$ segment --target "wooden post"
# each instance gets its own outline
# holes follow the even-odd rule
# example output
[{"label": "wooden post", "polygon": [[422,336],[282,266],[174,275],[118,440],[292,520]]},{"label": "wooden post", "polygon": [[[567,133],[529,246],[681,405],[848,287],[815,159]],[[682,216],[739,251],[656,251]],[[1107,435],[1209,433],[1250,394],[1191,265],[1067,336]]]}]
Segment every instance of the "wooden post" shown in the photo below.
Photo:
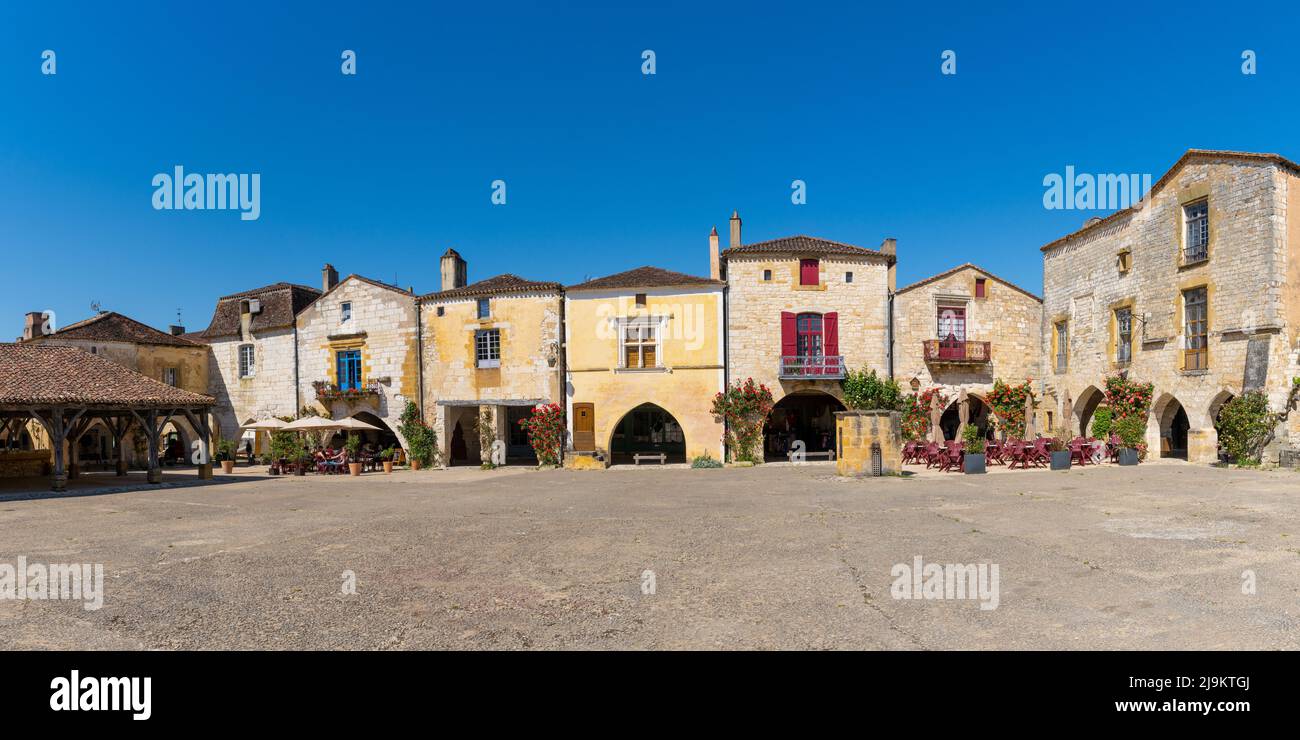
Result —
[{"label": "wooden post", "polygon": [[114,436],[115,472],[117,476],[126,476],[128,472],[128,466],[126,456],[125,442],[132,425],[132,417],[124,415],[116,419],[105,418],[109,423],[110,430]]},{"label": "wooden post", "polygon": [[209,424],[206,409],[191,410],[186,408],[183,412],[193,428],[198,432],[203,452],[202,462],[198,465],[198,478],[206,480],[213,479],[213,471],[211,442]]},{"label": "wooden post", "polygon": [[52,410],[48,429],[50,433],[53,458],[53,470],[52,491],[65,491],[67,478],[64,466],[64,452],[63,447],[65,440],[63,408],[56,408]]}]

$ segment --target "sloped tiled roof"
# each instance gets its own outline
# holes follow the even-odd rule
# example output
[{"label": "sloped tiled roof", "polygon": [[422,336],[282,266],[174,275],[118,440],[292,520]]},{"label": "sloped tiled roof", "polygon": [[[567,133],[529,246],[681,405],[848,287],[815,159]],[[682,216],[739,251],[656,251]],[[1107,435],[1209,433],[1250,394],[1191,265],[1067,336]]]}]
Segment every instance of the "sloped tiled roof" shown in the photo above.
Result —
[{"label": "sloped tiled roof", "polygon": [[387,283],[360,275],[355,273],[349,275],[336,283],[331,289],[320,296],[320,298],[336,290],[349,281],[356,280],[379,288],[388,290],[409,296],[413,295],[412,291]]},{"label": "sloped tiled roof", "polygon": [[[1278,154],[1272,153],[1257,153],[1223,150],[1189,149],[1152,186],[1149,194],[1143,196],[1148,199],[1157,191],[1162,189],[1184,166],[1194,161],[1233,160],[1242,162],[1262,164],[1275,164],[1290,171],[1296,175],[1300,175],[1300,164]],[[1117,221],[1136,210],[1135,205],[1119,210],[1103,218],[1091,219],[1082,227],[1041,247],[1040,251],[1045,252],[1082,235],[1104,227]]]},{"label": "sloped tiled roof", "polygon": [[824,239],[802,235],[798,235],[731,247],[720,252],[722,257],[751,254],[791,254],[813,256],[837,255],[872,256],[892,259],[892,255],[888,255],[881,251]]},{"label": "sloped tiled roof", "polygon": [[211,397],[182,390],[153,379],[98,356],[74,347],[41,343],[0,343],[0,406],[79,405],[152,407],[193,406],[210,406],[216,402]]},{"label": "sloped tiled roof", "polygon": [[459,298],[482,297],[500,294],[561,291],[563,286],[558,282],[540,281],[531,281],[512,274],[502,274],[461,287],[427,294],[420,297],[419,301],[455,299]]},{"label": "sloped tiled roof", "polygon": [[964,270],[970,269],[1007,286],[1035,300],[1042,302],[1041,297],[972,263],[967,262],[940,273],[915,282],[897,290],[895,294],[900,294],[925,285],[944,279]]},{"label": "sloped tiled roof", "polygon": [[181,336],[168,334],[116,312],[109,311],[59,329],[49,336],[64,339],[72,339],[168,346],[190,347],[199,346],[194,342]]},{"label": "sloped tiled roof", "polygon": [[575,285],[569,286],[567,290],[608,289],[654,287],[712,285],[722,286],[724,282],[650,266],[643,266],[634,269],[607,276],[595,278]]},{"label": "sloped tiled roof", "polygon": [[250,329],[254,332],[264,331],[293,326],[296,314],[312,303],[321,295],[321,291],[305,286],[283,282],[226,296],[219,299],[209,326],[201,334],[205,340],[240,335],[241,301],[256,298],[261,304],[261,311],[252,317]]}]

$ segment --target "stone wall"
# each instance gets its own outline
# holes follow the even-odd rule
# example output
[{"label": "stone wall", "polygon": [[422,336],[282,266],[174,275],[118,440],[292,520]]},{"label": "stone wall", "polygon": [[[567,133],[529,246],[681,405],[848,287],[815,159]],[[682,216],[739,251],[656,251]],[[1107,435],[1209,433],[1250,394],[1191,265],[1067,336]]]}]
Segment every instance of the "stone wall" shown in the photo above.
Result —
[{"label": "stone wall", "polygon": [[[1242,391],[1248,348],[1255,347],[1267,373],[1264,388],[1277,409],[1295,372],[1295,325],[1288,323],[1288,300],[1295,302],[1295,282],[1287,280],[1288,238],[1290,254],[1296,254],[1296,230],[1287,224],[1288,186],[1295,179],[1271,163],[1222,158],[1209,161],[1194,158],[1179,170],[1140,207],[1044,251],[1044,320],[1041,341],[1047,399],[1060,412],[1067,391],[1074,402],[1076,423],[1086,421],[1099,398],[1105,376],[1125,370],[1133,380],[1155,383],[1155,399],[1147,433],[1148,447],[1158,455],[1162,433],[1168,435],[1181,406],[1190,425],[1188,458],[1200,462],[1214,461],[1217,436],[1212,422],[1223,402]],[[1208,295],[1208,369],[1185,368],[1184,289],[1205,287]],[[1208,198],[1210,236],[1208,261],[1187,264],[1183,258],[1183,206]],[[1127,306],[1134,314],[1132,361],[1124,365],[1117,361],[1115,310]],[[1068,367],[1058,371],[1053,360],[1060,321],[1067,322]]]},{"label": "stone wall", "polygon": [[[220,427],[220,437],[238,439],[240,425],[246,421],[281,416],[296,416],[300,406],[305,400],[297,397],[295,383],[295,335],[291,326],[254,335],[246,330],[243,337],[211,341],[210,380],[210,393],[217,401],[214,414]],[[239,347],[246,343],[254,345],[256,372],[251,377],[239,378]]]},{"label": "stone wall", "polygon": [[[839,349],[849,369],[873,368],[883,375],[888,372],[887,345],[889,270],[886,259],[877,257],[827,256],[820,258],[820,285],[803,287],[799,283],[799,258],[792,256],[737,255],[727,258],[726,271],[728,287],[728,353],[729,375],[732,382],[751,377],[769,387],[777,401],[792,391],[817,390],[841,397],[838,381],[779,380],[778,374],[781,351],[781,312],[839,313]],[[771,281],[764,281],[764,270],[771,270]],[[850,271],[854,274],[851,284],[845,277]]]},{"label": "stone wall", "polygon": [[[361,412],[372,414],[386,424],[405,447],[405,441],[398,431],[401,414],[407,401],[419,401],[418,322],[415,297],[408,292],[352,276],[341,282],[298,315],[299,393],[303,403],[336,418],[349,417]],[[337,352],[353,349],[360,350],[363,386],[375,382],[379,393],[356,399],[317,399],[314,382],[337,384]],[[342,321],[342,303],[351,303],[351,318]]]}]

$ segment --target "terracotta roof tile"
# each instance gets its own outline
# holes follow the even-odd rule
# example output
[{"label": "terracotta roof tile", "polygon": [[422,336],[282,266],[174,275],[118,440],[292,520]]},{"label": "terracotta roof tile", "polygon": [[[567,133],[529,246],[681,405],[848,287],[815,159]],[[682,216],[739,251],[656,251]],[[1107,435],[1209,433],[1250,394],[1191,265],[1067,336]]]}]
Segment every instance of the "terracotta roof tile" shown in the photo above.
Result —
[{"label": "terracotta roof tile", "polygon": [[651,266],[643,266],[631,270],[607,276],[595,278],[575,285],[569,286],[567,290],[606,289],[652,287],[708,285],[723,286],[723,281],[681,273]]},{"label": "terracotta roof tile", "polygon": [[888,255],[881,251],[824,239],[802,235],[786,237],[727,248],[720,253],[722,257],[751,254],[792,254],[812,256],[835,255],[849,255],[887,257],[892,259],[892,255]]},{"label": "terracotta roof tile", "polygon": [[0,406],[90,405],[151,407],[210,406],[216,402],[211,397],[182,390],[153,379],[98,356],[73,347],[40,343],[0,343]]},{"label": "terracotta roof tile", "polygon": [[1041,303],[1043,299],[1039,296],[976,265],[968,262],[957,266],[948,270],[915,282],[897,290],[897,295],[948,277],[964,270],[970,269],[1007,286]]},{"label": "terracotta roof tile", "polygon": [[168,334],[116,312],[106,312],[59,329],[49,336],[64,339],[77,339],[101,341],[124,342],[138,344],[192,347],[197,345],[186,337]]},{"label": "terracotta roof tile", "polygon": [[321,291],[305,286],[283,282],[226,296],[219,299],[209,326],[201,333],[205,340],[240,335],[241,302],[248,299],[258,299],[261,304],[261,311],[252,317],[250,328],[253,332],[265,331],[293,326],[297,314],[321,296]]},{"label": "terracotta roof tile", "polygon": [[557,292],[562,290],[562,285],[556,282],[528,280],[512,274],[502,274],[461,287],[427,294],[420,297],[419,301],[482,297],[501,294],[536,292]]}]

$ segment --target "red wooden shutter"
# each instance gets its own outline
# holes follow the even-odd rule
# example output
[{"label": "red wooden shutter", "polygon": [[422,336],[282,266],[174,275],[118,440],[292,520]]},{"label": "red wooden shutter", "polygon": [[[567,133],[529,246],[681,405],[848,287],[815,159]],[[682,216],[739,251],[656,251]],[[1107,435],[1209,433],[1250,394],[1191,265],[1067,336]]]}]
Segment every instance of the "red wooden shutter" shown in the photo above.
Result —
[{"label": "red wooden shutter", "polygon": [[781,312],[781,356],[795,356],[797,353],[797,336],[796,317],[794,313],[786,312]]},{"label": "red wooden shutter", "polygon": [[838,341],[838,315],[835,311],[823,315],[823,353],[827,356],[835,356],[839,355]]},{"label": "red wooden shutter", "polygon": [[805,286],[812,285],[819,285],[819,262],[815,259],[803,259],[800,263],[800,284]]}]

